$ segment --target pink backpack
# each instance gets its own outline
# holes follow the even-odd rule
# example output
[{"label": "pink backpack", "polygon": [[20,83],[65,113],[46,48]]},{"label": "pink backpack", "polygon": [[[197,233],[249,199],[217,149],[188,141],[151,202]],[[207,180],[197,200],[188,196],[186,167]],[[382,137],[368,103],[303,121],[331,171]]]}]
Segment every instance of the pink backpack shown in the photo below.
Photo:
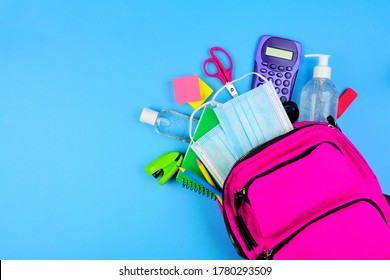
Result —
[{"label": "pink backpack", "polygon": [[294,130],[254,149],[235,164],[224,183],[223,215],[230,238],[238,253],[243,257],[249,259],[326,259],[330,260],[349,259],[390,259],[390,207],[382,191],[375,175],[363,157],[337,126],[324,123],[305,122],[296,124]]}]

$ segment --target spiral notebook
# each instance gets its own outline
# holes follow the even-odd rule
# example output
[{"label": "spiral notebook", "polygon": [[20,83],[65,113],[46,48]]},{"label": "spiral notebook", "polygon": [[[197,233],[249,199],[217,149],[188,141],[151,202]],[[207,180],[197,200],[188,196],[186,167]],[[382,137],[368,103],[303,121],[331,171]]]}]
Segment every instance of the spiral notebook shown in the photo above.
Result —
[{"label": "spiral notebook", "polygon": [[[191,145],[214,127],[219,124],[218,118],[214,112],[214,110],[208,107],[205,107],[200,119],[193,137],[193,140],[190,144],[186,152],[185,156],[183,160],[182,167],[187,170],[204,180],[205,179],[197,163],[197,156],[193,150],[192,151]],[[210,192],[204,187],[197,182],[194,181],[186,175],[183,172],[179,171],[176,177],[176,181],[181,182],[182,186],[199,193],[207,196],[213,199],[216,198],[215,194]]]}]

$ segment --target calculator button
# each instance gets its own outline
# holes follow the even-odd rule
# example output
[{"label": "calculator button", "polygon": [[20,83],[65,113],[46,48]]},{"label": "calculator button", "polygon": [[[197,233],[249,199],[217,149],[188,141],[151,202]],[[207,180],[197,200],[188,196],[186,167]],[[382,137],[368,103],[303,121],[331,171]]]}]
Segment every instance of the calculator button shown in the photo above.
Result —
[{"label": "calculator button", "polygon": [[275,72],[271,71],[268,73],[270,76],[274,76],[275,74]]},{"label": "calculator button", "polygon": [[284,86],[287,87],[291,84],[290,83],[288,80],[285,80],[283,83]]},{"label": "calculator button", "polygon": [[279,72],[278,74],[277,72],[277,77],[282,78],[283,76],[283,74]]},{"label": "calculator button", "polygon": [[278,66],[278,68],[280,71],[284,71],[286,69],[282,66]]},{"label": "calculator button", "polygon": [[264,68],[261,68],[260,71],[262,73],[266,73],[268,71]]},{"label": "calculator button", "polygon": [[282,90],[282,94],[286,95],[288,93],[288,89],[287,88],[283,88]]},{"label": "calculator button", "polygon": [[274,64],[270,64],[270,66],[268,66],[272,69],[276,69],[278,67]]},{"label": "calculator button", "polygon": [[261,65],[268,66],[268,62],[263,61],[262,63],[263,64]]},{"label": "calculator button", "polygon": [[280,79],[277,79],[275,82],[276,85],[279,86],[283,83],[282,82]]},{"label": "calculator button", "polygon": [[268,81],[273,82],[273,78],[269,77],[268,80]]},{"label": "calculator button", "polygon": [[280,99],[282,103],[287,101],[287,98],[284,96],[283,95]]},{"label": "calculator button", "polygon": [[290,72],[286,72],[285,74],[285,78],[290,79],[291,77],[291,73]]},{"label": "calculator button", "polygon": [[287,71],[292,71],[292,67],[288,66],[286,68]]},{"label": "calculator button", "polygon": [[278,87],[275,88],[277,94],[281,93],[280,92],[280,88]]}]

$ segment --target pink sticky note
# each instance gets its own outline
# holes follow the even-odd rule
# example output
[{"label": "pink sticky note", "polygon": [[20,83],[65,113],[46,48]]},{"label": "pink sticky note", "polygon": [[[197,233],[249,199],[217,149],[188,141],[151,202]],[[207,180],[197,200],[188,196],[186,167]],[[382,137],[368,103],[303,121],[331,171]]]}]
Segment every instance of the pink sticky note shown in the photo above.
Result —
[{"label": "pink sticky note", "polygon": [[176,103],[178,104],[196,101],[198,101],[202,99],[198,77],[197,75],[192,75],[194,76],[187,76],[173,79],[174,93],[175,93]]}]

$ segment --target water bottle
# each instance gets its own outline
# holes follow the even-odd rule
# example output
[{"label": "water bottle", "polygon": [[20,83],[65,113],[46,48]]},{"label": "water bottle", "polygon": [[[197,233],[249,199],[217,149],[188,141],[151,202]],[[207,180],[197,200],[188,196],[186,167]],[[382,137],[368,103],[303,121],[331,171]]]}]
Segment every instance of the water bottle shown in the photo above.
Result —
[{"label": "water bottle", "polygon": [[[172,110],[166,109],[159,111],[159,112],[148,108],[144,108],[142,112],[140,117],[140,121],[154,126],[157,133],[179,140],[185,142],[190,143],[191,139],[190,140],[189,133],[190,117],[186,115],[176,112]],[[198,119],[192,119],[192,132],[193,134],[198,123]]]}]

